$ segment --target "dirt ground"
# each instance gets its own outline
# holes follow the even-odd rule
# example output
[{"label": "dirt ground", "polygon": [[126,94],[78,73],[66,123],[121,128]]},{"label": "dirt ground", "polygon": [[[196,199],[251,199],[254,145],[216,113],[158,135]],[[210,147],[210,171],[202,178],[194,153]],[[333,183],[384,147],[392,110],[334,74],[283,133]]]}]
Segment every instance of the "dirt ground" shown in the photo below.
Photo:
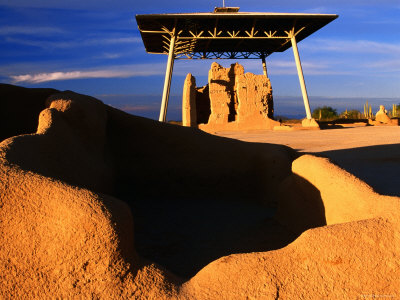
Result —
[{"label": "dirt ground", "polygon": [[338,129],[316,130],[276,131],[269,130],[234,132],[233,131],[217,132],[216,135],[240,140],[248,142],[281,144],[286,145],[302,153],[312,153],[319,156],[327,157],[343,168],[366,182],[374,188],[378,193],[387,195],[400,196],[400,176],[397,175],[400,168],[400,127],[394,126],[368,126],[358,127],[346,127]]}]

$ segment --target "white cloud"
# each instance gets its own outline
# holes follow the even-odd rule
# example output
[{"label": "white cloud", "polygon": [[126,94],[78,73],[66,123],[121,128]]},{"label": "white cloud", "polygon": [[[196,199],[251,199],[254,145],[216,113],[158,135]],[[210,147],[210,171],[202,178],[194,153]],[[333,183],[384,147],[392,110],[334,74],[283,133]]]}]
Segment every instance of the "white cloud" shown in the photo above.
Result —
[{"label": "white cloud", "polygon": [[103,54],[95,58],[115,59],[119,58],[123,55],[120,53],[103,53]]},{"label": "white cloud", "polygon": [[[325,75],[344,74],[348,74],[347,70],[339,70],[335,67],[336,63],[331,61],[327,61],[315,60],[316,61],[309,60],[302,60],[302,67],[305,75]],[[290,57],[288,60],[274,59],[267,60],[267,67],[269,75],[297,75],[297,70],[295,62],[293,57]],[[251,72],[261,74],[262,71],[261,62],[257,60],[257,61],[246,62],[245,72]]]},{"label": "white cloud", "polygon": [[115,38],[97,39],[93,39],[88,41],[87,43],[90,44],[121,44],[138,43],[142,43],[142,39],[139,37],[118,37],[120,38]]},{"label": "white cloud", "polygon": [[142,39],[139,37],[128,37],[106,38],[97,38],[85,39],[81,40],[75,39],[67,41],[66,40],[60,41],[50,41],[32,40],[24,38],[7,37],[6,40],[7,42],[12,43],[29,46],[40,47],[38,48],[49,49],[49,48],[54,49],[56,48],[61,49],[72,48],[86,46],[116,45],[121,44],[137,44],[142,43]]},{"label": "white cloud", "polygon": [[372,18],[367,20],[362,23],[367,24],[380,25],[391,26],[400,24],[400,20],[397,18],[392,17],[388,17],[386,18],[382,17],[378,19],[374,19]]},{"label": "white cloud", "polygon": [[[305,75],[344,75],[357,74],[357,70],[349,70],[346,64],[339,60],[331,60],[333,59],[325,60],[308,58],[307,60],[302,60],[302,67]],[[212,60],[196,60],[190,61],[186,60],[182,60],[176,62],[174,69],[174,75],[184,76],[188,73],[192,73],[197,79],[197,76],[207,76]],[[287,59],[283,59],[274,57],[267,58],[267,66],[269,76],[282,75],[293,75],[297,77],[297,70],[293,55],[287,55]],[[261,60],[253,60],[222,60],[216,61],[224,67],[229,67],[230,64],[238,62],[244,66],[245,72],[251,72],[255,74],[262,74],[262,65]],[[165,65],[162,65],[162,70],[165,70]]]},{"label": "white cloud", "polygon": [[316,7],[314,8],[306,9],[302,12],[305,13],[321,14],[326,13],[331,13],[331,9],[330,9],[326,7]]},{"label": "white cloud", "polygon": [[3,26],[1,27],[0,28],[0,34],[3,35],[13,35],[17,34],[36,35],[50,35],[55,34],[64,33],[65,31],[59,28],[53,27],[46,27],[24,26]]},{"label": "white cloud", "polygon": [[346,40],[318,39],[315,39],[306,43],[302,43],[302,49],[312,50],[320,52],[325,51],[339,52],[350,53],[370,53],[381,54],[400,55],[400,44],[396,43],[388,43],[372,41],[364,40],[356,40],[354,41]]},{"label": "white cloud", "polygon": [[[154,76],[165,76],[166,61],[152,63],[133,64],[123,65],[117,65],[95,69],[89,69],[69,71],[47,72],[40,72],[24,73],[27,67],[23,65],[11,66],[7,68],[0,68],[0,73],[7,74],[10,79],[15,83],[23,82],[32,83],[37,83],[60,80],[80,79],[89,78],[118,78]],[[313,75],[360,75],[373,71],[376,76],[380,75],[385,76],[389,73],[398,72],[400,66],[398,60],[389,58],[355,64],[352,60],[345,61],[341,58],[322,60],[318,57],[314,59],[312,57],[302,61],[303,71],[306,76]],[[186,60],[177,60],[174,69],[174,76],[186,76],[187,73],[191,73],[195,76],[207,76],[211,61],[199,60],[188,61]],[[292,55],[287,55],[287,59],[276,59],[273,57],[267,59],[268,72],[270,76],[281,75],[293,75],[297,76],[297,70]],[[261,61],[257,60],[240,61],[244,66],[246,72],[251,72],[257,74],[262,74],[262,68]],[[225,68],[237,61],[223,60],[219,61]],[[114,58],[119,57],[119,54],[105,53],[108,58]],[[392,45],[385,45],[382,49],[374,51],[386,51],[386,47]],[[29,66],[29,68],[38,70],[38,66]],[[47,66],[52,69],[57,68],[56,66]],[[361,43],[355,43],[360,47]],[[19,73],[15,74],[16,69]]]},{"label": "white cloud", "polygon": [[376,60],[372,62],[368,63],[364,65],[366,68],[370,68],[376,70],[374,71],[379,70],[379,72],[384,73],[396,73],[397,77],[400,76],[400,60],[398,59],[383,59],[379,60]]},{"label": "white cloud", "polygon": [[56,72],[40,73],[32,74],[14,75],[8,76],[12,79],[13,83],[22,83],[20,82],[35,83],[33,84],[51,81],[67,80],[76,79],[99,78],[122,78],[142,76],[164,75],[164,71],[163,66],[156,64],[144,64],[142,65],[136,65],[116,66],[112,68],[108,69],[100,70],[84,70],[61,72],[63,71]]},{"label": "white cloud", "polygon": [[37,83],[60,80],[78,79],[81,78],[105,78],[120,77],[124,77],[129,76],[124,72],[106,71],[75,71],[71,72],[57,72],[49,73],[31,74],[12,76],[11,77],[15,83],[24,82]]},{"label": "white cloud", "polygon": [[158,102],[157,104],[149,105],[124,105],[121,107],[120,107],[123,111],[132,112],[149,111],[158,111],[159,109],[159,107]]}]

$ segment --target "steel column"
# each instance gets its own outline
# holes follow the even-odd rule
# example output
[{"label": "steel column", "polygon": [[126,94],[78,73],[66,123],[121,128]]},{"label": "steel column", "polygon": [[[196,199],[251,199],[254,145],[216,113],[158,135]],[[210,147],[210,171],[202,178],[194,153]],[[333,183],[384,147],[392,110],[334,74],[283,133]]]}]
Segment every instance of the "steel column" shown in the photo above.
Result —
[{"label": "steel column", "polygon": [[172,76],[174,63],[175,55],[174,51],[176,38],[176,37],[174,33],[171,37],[169,50],[168,59],[166,70],[164,85],[162,100],[160,112],[159,119],[160,122],[164,122],[166,121],[166,117],[168,105],[170,90]]},{"label": "steel column", "polygon": [[262,60],[263,72],[266,77],[268,77],[267,69],[266,64],[266,60],[264,54],[261,58]]},{"label": "steel column", "polygon": [[312,119],[311,113],[307,91],[303,74],[303,72],[300,59],[296,41],[294,34],[291,38],[291,41],[295,60],[299,78],[303,99],[306,112],[307,119]]}]

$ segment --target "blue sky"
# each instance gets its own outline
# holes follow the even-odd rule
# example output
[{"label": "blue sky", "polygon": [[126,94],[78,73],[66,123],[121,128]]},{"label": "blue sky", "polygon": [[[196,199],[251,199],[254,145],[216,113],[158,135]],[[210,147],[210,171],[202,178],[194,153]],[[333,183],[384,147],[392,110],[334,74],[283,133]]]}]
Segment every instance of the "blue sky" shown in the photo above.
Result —
[{"label": "blue sky", "polygon": [[[206,12],[212,11],[214,7],[222,5],[222,0],[193,2],[177,0],[164,1],[140,0],[68,0],[0,0],[0,82],[30,87],[50,87],[62,90],[72,90],[97,97],[106,103],[131,113],[158,119],[160,102],[167,56],[147,54],[144,49],[134,16],[147,13]],[[329,105],[341,110],[354,108],[361,109],[365,100],[369,100],[376,111],[380,103],[390,106],[394,103],[400,103],[400,2],[396,0],[347,1],[341,0],[304,1],[284,0],[277,1],[243,0],[226,0],[226,5],[240,6],[242,11],[320,13],[338,14],[339,18],[298,44],[312,109],[321,105]],[[273,86],[276,112],[281,115],[303,115],[304,111],[292,50],[281,53],[274,53],[267,59],[268,71]],[[180,119],[180,97],[185,76],[189,71],[196,77],[198,86],[206,84],[210,60],[194,61],[181,60],[175,62],[168,119]],[[261,62],[254,60],[240,60],[246,71],[262,74]],[[220,60],[223,66],[236,62]]]}]

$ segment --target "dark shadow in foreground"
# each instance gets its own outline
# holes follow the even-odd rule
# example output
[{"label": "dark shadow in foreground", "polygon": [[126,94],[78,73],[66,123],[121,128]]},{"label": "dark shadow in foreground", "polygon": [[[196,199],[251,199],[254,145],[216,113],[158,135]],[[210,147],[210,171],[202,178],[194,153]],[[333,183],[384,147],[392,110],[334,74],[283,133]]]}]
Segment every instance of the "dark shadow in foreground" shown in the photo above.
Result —
[{"label": "dark shadow in foreground", "polygon": [[375,191],[383,195],[400,196],[400,178],[398,175],[400,168],[400,144],[390,144],[388,145],[382,145],[356,148],[339,150],[327,151],[313,154],[329,158],[340,167],[353,174],[374,188]]},{"label": "dark shadow in foreground", "polygon": [[206,265],[219,258],[230,254],[266,251],[282,248],[299,236],[282,226],[273,218],[276,208],[278,184],[290,174],[291,163],[297,154],[286,146],[267,144],[246,143],[210,135],[198,130],[165,124],[128,115],[109,108],[108,121],[108,150],[114,159],[115,173],[115,196],[129,204],[134,218],[135,248],[140,255],[163,266],[170,271],[184,278],[190,278]]}]

